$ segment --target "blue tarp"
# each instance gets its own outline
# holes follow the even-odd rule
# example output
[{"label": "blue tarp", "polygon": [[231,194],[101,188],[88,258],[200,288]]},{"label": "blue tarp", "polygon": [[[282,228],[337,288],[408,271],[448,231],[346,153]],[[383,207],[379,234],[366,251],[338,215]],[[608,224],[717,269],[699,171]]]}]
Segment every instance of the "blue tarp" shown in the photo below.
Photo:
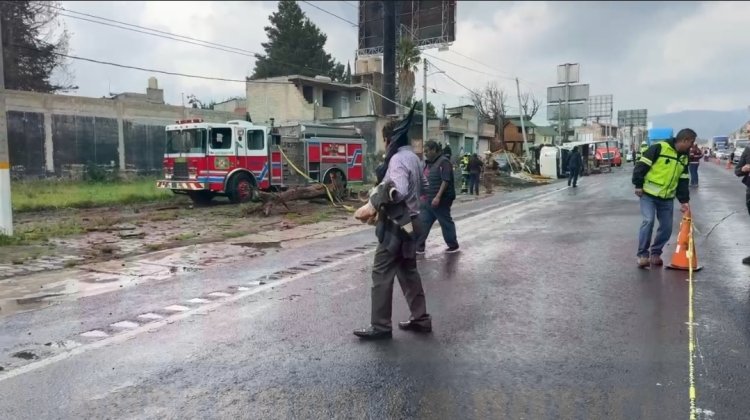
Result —
[{"label": "blue tarp", "polygon": [[649,143],[656,141],[671,139],[674,135],[673,128],[653,128],[648,131],[648,135]]}]

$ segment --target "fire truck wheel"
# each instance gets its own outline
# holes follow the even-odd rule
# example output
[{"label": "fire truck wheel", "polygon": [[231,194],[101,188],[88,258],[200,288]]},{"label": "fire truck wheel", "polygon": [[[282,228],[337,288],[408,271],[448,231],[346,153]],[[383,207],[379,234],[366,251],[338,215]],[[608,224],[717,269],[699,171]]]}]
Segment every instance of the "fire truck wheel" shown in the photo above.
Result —
[{"label": "fire truck wheel", "polygon": [[342,171],[338,169],[332,169],[326,173],[324,177],[323,183],[327,185],[333,185],[333,189],[332,193],[337,199],[342,200],[347,197],[347,182],[346,177]]},{"label": "fire truck wheel", "polygon": [[231,202],[236,204],[250,201],[256,196],[255,186],[252,179],[246,174],[240,173],[233,177],[230,184],[231,186],[228,194]]},{"label": "fire truck wheel", "polygon": [[208,205],[212,200],[214,196],[213,192],[207,191],[195,191],[187,193],[188,195],[195,205]]}]

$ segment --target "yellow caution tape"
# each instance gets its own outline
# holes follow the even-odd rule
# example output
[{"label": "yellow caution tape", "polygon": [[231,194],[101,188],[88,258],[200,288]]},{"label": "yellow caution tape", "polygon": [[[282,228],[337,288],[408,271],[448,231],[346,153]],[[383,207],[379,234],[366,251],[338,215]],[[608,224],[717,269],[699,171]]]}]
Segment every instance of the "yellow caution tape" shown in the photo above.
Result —
[{"label": "yellow caution tape", "polygon": [[[329,188],[323,183],[319,181],[315,180],[311,178],[297,167],[286,155],[282,149],[283,148],[278,147],[278,149],[285,160],[296,172],[310,182],[315,183],[319,183],[323,185],[326,190],[329,199],[331,203],[334,207],[338,207]],[[341,207],[350,212],[355,212],[354,208],[350,206],[341,204]]]},{"label": "yellow caution tape", "polygon": [[688,280],[689,284],[689,296],[688,319],[689,343],[689,387],[690,409],[690,420],[694,420],[697,418],[696,399],[696,389],[694,375],[695,343],[693,302],[694,300],[693,283],[693,263],[694,253],[693,226],[692,217],[688,219],[689,227],[689,243],[687,253],[689,268],[688,267],[689,276]]}]

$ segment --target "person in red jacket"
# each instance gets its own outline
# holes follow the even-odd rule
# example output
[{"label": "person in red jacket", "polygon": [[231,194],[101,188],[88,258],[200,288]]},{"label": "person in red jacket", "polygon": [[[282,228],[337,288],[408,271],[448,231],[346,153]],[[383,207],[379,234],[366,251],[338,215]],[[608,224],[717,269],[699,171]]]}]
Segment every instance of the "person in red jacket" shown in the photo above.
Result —
[{"label": "person in red jacket", "polygon": [[690,150],[689,155],[689,163],[690,183],[690,187],[698,187],[698,180],[699,182],[698,174],[698,170],[701,158],[703,157],[703,154],[698,146],[694,143]]}]

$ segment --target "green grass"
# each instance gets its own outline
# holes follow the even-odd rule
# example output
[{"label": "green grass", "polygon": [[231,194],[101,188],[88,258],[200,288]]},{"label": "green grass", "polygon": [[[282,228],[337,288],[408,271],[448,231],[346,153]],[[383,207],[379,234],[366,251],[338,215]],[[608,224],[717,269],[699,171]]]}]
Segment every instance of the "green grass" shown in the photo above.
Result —
[{"label": "green grass", "polygon": [[123,205],[148,202],[168,201],[174,199],[174,194],[168,190],[156,188],[156,178],[140,178],[132,181],[106,182],[64,181],[45,180],[21,181],[12,183],[12,202],[13,210],[18,212],[48,210],[67,208],[84,208],[114,205]]}]

